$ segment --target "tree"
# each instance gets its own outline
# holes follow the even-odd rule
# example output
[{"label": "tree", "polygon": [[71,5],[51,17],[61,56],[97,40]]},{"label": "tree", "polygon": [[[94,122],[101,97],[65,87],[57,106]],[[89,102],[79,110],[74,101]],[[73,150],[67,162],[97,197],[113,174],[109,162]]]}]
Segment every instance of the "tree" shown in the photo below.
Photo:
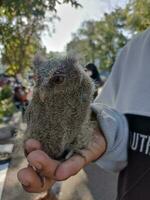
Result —
[{"label": "tree", "polygon": [[91,49],[89,48],[89,44],[87,40],[86,39],[82,39],[76,35],[74,33],[74,38],[67,44],[66,48],[67,54],[68,54],[75,57],[79,60],[82,65],[83,65],[89,61],[89,58],[91,58]]},{"label": "tree", "polygon": [[[57,18],[57,14],[56,9],[57,4],[71,3],[72,6],[77,7],[81,5],[75,0],[65,0],[61,1],[55,0],[32,0],[28,1],[16,0],[1,0],[0,3],[0,46],[2,46],[2,53],[1,51],[2,59],[2,63],[8,66],[7,72],[11,74],[22,73],[31,66],[31,59],[33,55],[37,50],[42,48],[40,37],[41,32],[48,27],[47,21],[52,24],[53,20]],[[48,12],[50,17],[46,17]]]},{"label": "tree", "polygon": [[95,29],[97,37],[95,38],[96,42],[95,43],[97,44],[96,49],[97,47],[97,52],[101,61],[101,69],[104,69],[111,70],[111,68],[115,60],[117,52],[119,51],[119,49],[123,47],[126,43],[128,39],[128,38],[125,34],[126,16],[126,14],[123,9],[119,8],[109,14],[105,14],[104,18],[103,20],[96,23],[96,27]]},{"label": "tree", "polygon": [[39,40],[39,36],[36,33],[37,23],[35,28],[34,23],[35,22],[30,22],[27,27],[18,23],[12,27],[11,26],[10,24],[1,24],[0,33],[0,40],[3,47],[1,52],[2,58],[2,63],[6,65],[7,67],[7,73],[13,75],[17,73],[23,73],[25,69],[29,68],[31,64],[30,63],[32,56],[35,53],[36,49],[41,47]]},{"label": "tree", "polygon": [[67,50],[68,52],[73,51],[73,54],[77,54],[85,58],[83,59],[87,62],[95,62],[96,59],[99,59],[101,64],[100,69],[102,70],[104,69],[111,70],[112,65],[114,62],[116,56],[116,52],[126,43],[128,38],[127,37],[124,33],[124,28],[126,24],[126,14],[124,10],[120,8],[119,8],[109,14],[105,14],[103,18],[99,21],[88,21],[84,22],[76,34],[75,33],[71,42],[67,44]]},{"label": "tree", "polygon": [[134,34],[142,31],[150,27],[150,0],[130,0],[126,8],[128,14],[127,15],[127,23],[128,27],[130,30],[132,34]]}]

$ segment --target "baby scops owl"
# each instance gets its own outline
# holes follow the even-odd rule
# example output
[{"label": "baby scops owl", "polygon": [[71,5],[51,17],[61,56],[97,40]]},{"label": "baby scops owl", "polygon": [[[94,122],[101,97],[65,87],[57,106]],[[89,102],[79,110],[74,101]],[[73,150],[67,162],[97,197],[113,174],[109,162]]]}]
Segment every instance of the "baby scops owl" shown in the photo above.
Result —
[{"label": "baby scops owl", "polygon": [[44,60],[41,56],[36,56],[34,60],[34,65],[35,85],[33,91],[33,96],[31,101],[27,108],[25,115],[27,126],[26,134],[27,138],[33,138],[41,142],[43,149],[48,155],[54,159],[60,160],[64,158],[71,152],[78,152],[83,148],[87,147],[91,139],[92,135],[92,131],[89,124],[90,116],[90,104],[92,101],[94,91],[94,87],[92,82],[88,75],[84,71],[78,64],[74,58],[67,57],[54,59],[50,60]]}]

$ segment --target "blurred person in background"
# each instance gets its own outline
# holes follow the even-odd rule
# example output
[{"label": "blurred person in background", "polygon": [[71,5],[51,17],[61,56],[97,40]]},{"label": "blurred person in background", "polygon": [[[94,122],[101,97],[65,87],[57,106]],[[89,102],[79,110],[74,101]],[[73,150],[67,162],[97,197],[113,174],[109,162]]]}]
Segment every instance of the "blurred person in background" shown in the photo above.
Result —
[{"label": "blurred person in background", "polygon": [[28,93],[26,92],[26,88],[23,86],[16,86],[14,89],[14,94],[13,98],[15,105],[18,110],[21,110],[22,114],[22,116],[24,115],[26,107],[27,107],[28,103]]},{"label": "blurred person in background", "polygon": [[99,91],[99,88],[102,87],[103,83],[101,79],[100,75],[96,66],[94,63],[90,63],[86,65],[85,68],[86,73],[91,77],[95,85],[95,89],[97,89],[95,91],[94,98],[98,95]]}]

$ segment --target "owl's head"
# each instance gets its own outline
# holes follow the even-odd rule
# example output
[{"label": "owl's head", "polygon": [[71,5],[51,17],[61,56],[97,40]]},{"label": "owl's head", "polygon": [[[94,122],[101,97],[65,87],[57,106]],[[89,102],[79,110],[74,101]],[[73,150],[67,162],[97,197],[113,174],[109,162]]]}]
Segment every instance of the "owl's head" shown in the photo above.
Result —
[{"label": "owl's head", "polygon": [[85,79],[88,79],[89,83],[89,85],[91,84],[91,80],[89,80],[89,78],[82,68],[78,65],[76,60],[74,58],[70,57],[57,58],[55,59],[47,60],[38,55],[36,55],[34,61],[34,67],[35,83],[35,87],[39,88],[41,98],[44,102],[44,99],[50,97],[50,95],[63,94],[61,95],[70,94],[74,94],[77,89],[79,91],[82,86]]}]

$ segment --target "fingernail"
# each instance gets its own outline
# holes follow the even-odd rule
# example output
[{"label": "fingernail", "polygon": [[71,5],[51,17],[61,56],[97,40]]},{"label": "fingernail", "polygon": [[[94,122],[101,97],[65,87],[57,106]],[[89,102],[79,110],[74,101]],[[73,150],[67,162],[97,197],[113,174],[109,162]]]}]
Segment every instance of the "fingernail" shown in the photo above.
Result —
[{"label": "fingernail", "polygon": [[59,179],[59,177],[56,172],[55,172],[53,176],[53,180],[58,181]]},{"label": "fingernail", "polygon": [[20,183],[22,184],[22,185],[26,187],[28,187],[30,184],[28,182],[24,181]]},{"label": "fingernail", "polygon": [[36,166],[37,169],[39,170],[43,169],[42,168],[41,164],[37,163]]}]

